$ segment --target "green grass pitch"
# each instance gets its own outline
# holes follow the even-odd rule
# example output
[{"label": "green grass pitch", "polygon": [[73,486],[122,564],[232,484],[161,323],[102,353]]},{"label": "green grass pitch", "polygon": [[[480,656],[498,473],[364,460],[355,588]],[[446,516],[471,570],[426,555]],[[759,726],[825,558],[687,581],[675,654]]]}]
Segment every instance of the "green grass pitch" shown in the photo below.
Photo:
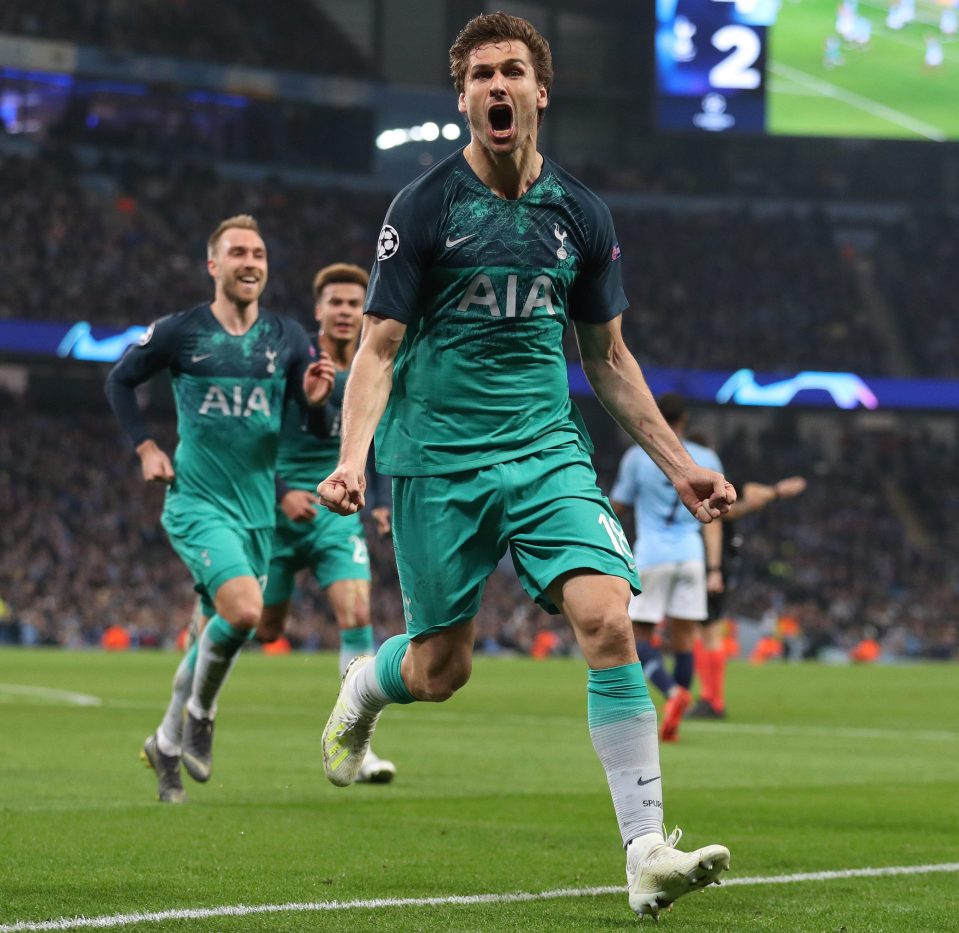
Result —
[{"label": "green grass pitch", "polygon": [[[336,660],[332,655],[243,656],[221,698],[213,780],[202,787],[186,780],[191,803],[176,808],[155,803],[153,775],[136,760],[139,746],[158,721],[175,665],[172,653],[107,654],[0,650],[0,932],[57,919],[231,906],[436,897],[597,888],[623,884],[624,861],[603,775],[585,726],[585,672],[581,662],[477,658],[472,684],[444,706],[390,707],[381,721],[374,746],[398,764],[398,779],[390,786],[331,787],[323,778],[318,739],[337,688]],[[959,863],[959,681],[956,666],[834,667],[780,664],[758,668],[736,664],[729,670],[731,718],[725,723],[686,723],[680,743],[662,749],[668,826],[683,825],[690,847],[721,840],[732,850],[731,885],[683,898],[661,921],[660,930],[809,932],[959,931],[959,871],[773,884],[756,879],[800,873]],[[614,931],[637,927],[624,893],[588,893],[549,900],[397,906],[137,922],[108,928],[159,931],[423,930],[428,931]]]},{"label": "green grass pitch", "polygon": [[959,37],[943,41],[944,62],[937,70],[924,67],[925,36],[939,35],[938,20],[942,7],[930,0],[918,0],[917,20],[896,31],[886,27],[887,1],[859,2],[859,12],[872,22],[872,35],[868,48],[860,49],[843,42],[843,63],[831,68],[824,67],[824,44],[827,36],[834,35],[838,0],[784,0],[768,39],[767,66],[767,130],[773,134],[923,139],[959,139]]}]

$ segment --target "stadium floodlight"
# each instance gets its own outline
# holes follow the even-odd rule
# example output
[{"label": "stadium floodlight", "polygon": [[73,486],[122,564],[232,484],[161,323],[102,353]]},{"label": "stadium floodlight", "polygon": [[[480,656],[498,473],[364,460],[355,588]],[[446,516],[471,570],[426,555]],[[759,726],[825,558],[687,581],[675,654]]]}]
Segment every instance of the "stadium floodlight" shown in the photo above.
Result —
[{"label": "stadium floodlight", "polygon": [[400,128],[383,130],[376,138],[375,144],[379,150],[388,150],[412,142],[433,142],[441,138],[451,141],[458,139],[461,134],[461,129],[456,123],[447,123],[441,129],[439,125],[432,121],[428,121],[421,125],[417,125],[406,129]]}]

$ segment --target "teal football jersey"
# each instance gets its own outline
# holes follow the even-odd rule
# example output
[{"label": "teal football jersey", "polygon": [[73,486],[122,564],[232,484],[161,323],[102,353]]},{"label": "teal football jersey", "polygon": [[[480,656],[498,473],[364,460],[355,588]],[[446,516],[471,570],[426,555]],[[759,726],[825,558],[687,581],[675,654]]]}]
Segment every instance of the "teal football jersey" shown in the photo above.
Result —
[{"label": "teal football jersey", "polygon": [[587,188],[547,158],[537,181],[519,200],[504,200],[490,192],[458,151],[399,193],[389,210],[379,240],[365,311],[404,322],[408,329],[395,362],[392,393],[376,435],[377,469],[397,477],[447,474],[510,460],[572,440],[589,446],[588,436],[570,399],[563,345],[564,331],[572,320],[603,324],[627,308],[621,275],[620,251],[608,208]]},{"label": "teal football jersey", "polygon": [[179,441],[173,462],[176,478],[166,495],[164,514],[183,517],[211,508],[245,528],[263,528],[275,525],[275,474],[281,422],[285,404],[294,398],[305,407],[301,382],[309,360],[309,339],[300,324],[263,310],[248,332],[239,336],[226,333],[207,304],[155,321],[139,343],[131,347],[109,375],[106,390],[119,419],[136,446],[148,436],[131,390],[164,368],[170,371],[178,418]]},{"label": "teal football jersey", "polygon": [[310,413],[307,419],[303,418],[301,410],[294,400],[288,401],[283,421],[277,463],[277,473],[289,488],[308,490],[314,492],[318,483],[334,470],[339,460],[341,418],[344,391],[349,371],[336,371],[334,386],[331,394],[322,407]]}]

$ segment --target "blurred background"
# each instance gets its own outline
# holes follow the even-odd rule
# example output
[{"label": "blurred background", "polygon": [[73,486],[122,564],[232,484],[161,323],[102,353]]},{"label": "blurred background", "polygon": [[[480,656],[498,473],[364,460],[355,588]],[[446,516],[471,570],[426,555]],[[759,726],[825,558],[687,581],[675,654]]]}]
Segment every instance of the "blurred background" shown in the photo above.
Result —
[{"label": "blurred background", "polygon": [[[271,268],[264,306],[311,321],[311,276],[322,264],[342,260],[370,266],[383,214],[398,188],[467,141],[448,73],[447,50],[460,27],[478,11],[500,9],[529,18],[551,41],[557,77],[540,141],[544,151],[600,193],[612,209],[623,254],[628,299],[624,330],[655,391],[680,391],[692,404],[692,429],[718,450],[734,483],[806,475],[808,492],[739,522],[743,576],[727,603],[742,652],[766,635],[790,658],[955,659],[959,651],[959,497],[955,489],[959,363],[955,305],[959,289],[959,48],[955,0],[617,0],[469,3],[449,0],[4,0],[0,22],[0,643],[94,647],[117,625],[140,647],[169,646],[190,619],[192,583],[158,525],[163,491],[146,486],[102,394],[107,368],[153,319],[206,299],[205,238],[223,216],[252,212],[266,232]],[[506,565],[492,577],[479,621],[482,650],[548,654],[573,650],[567,625],[534,609]],[[593,433],[600,484],[608,491],[628,439],[598,407],[583,379],[570,343],[570,385]],[[313,584],[303,579],[289,636],[294,648],[333,648],[339,643],[332,616]],[[377,638],[402,630],[403,617],[390,542],[371,536]],[[160,441],[172,451],[175,428],[169,384],[159,378],[143,390],[142,402]]]}]

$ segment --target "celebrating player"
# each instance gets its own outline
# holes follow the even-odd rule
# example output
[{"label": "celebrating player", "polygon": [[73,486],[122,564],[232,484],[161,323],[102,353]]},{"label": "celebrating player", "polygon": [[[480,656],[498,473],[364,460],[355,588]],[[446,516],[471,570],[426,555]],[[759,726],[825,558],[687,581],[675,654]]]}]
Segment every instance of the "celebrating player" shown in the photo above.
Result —
[{"label": "celebrating player", "polygon": [[[170,704],[158,730],[146,740],[143,752],[157,776],[159,800],[178,804],[186,799],[180,773],[180,760],[194,780],[207,781],[211,772],[213,727],[217,696],[238,653],[259,622],[263,606],[262,585],[265,580],[274,526],[275,468],[281,417],[287,397],[318,405],[330,394],[334,380],[333,364],[325,356],[310,365],[308,337],[302,327],[258,306],[268,275],[267,251],[255,219],[241,214],[222,221],[209,238],[207,268],[215,284],[214,301],[158,320],[111,370],[105,387],[112,407],[140,457],[143,479],[168,484],[162,522],[173,546],[193,575],[209,623],[177,669]],[[164,368],[170,371],[177,405],[179,441],[173,462],[153,440],[139,412],[134,389]]]},{"label": "celebrating player", "polygon": [[620,315],[628,305],[621,284],[620,251],[607,207],[578,181],[537,151],[537,135],[553,83],[549,44],[527,21],[497,12],[472,19],[458,36],[449,54],[460,108],[470,127],[470,143],[407,186],[394,200],[381,233],[367,301],[364,334],[346,389],[340,462],[318,488],[322,504],[344,515],[363,507],[366,457],[377,427],[377,465],[393,478],[394,539],[408,633],[387,640],[375,656],[353,660],[323,735],[324,766],[333,784],[349,785],[360,769],[379,713],[387,704],[446,700],[470,678],[476,613],[486,580],[508,548],[524,587],[541,606],[570,620],[588,666],[588,720],[591,737],[607,776],[627,858],[630,906],[640,914],[654,913],[684,894],[716,881],[729,861],[728,849],[715,844],[688,854],[674,848],[678,833],[664,840],[656,716],[647,692],[626,609],[631,589],[640,588],[627,541],[609,503],[596,487],[588,437],[569,397],[563,339],[566,324],[574,322],[585,371],[604,405],[671,478],[685,507],[706,523],[722,515],[736,495],[720,474],[697,467],[659,413],[638,365],[622,341]]},{"label": "celebrating player", "polygon": [[[333,391],[322,407],[311,414],[312,430],[303,430],[295,401],[290,399],[280,439],[277,467],[277,522],[264,597],[265,608],[256,636],[262,642],[272,642],[282,635],[297,571],[308,567],[315,576],[332,607],[340,633],[340,674],[355,656],[372,653],[374,645],[370,613],[370,563],[360,515],[340,516],[316,508],[315,479],[333,470],[338,460],[343,389],[357,348],[369,275],[359,266],[340,263],[323,268],[314,277],[315,317],[319,325],[318,350],[331,359],[336,371]],[[357,780],[385,784],[395,776],[395,766],[368,750]],[[372,514],[381,534],[389,532],[390,508],[385,502],[373,503]]]},{"label": "celebrating player", "polygon": [[[678,493],[646,451],[637,444],[624,453],[611,495],[612,505],[618,516],[631,506],[636,526],[635,559],[643,584],[643,592],[632,597],[628,611],[637,628],[639,656],[646,675],[666,697],[661,732],[663,741],[677,741],[681,720],[692,699],[690,691],[694,670],[693,650],[697,623],[707,620],[707,592],[717,592],[723,586],[720,571],[722,528],[719,521],[702,526],[683,506]],[[658,408],[692,459],[703,468],[722,472],[722,466],[716,453],[706,447],[683,439],[689,417],[683,397],[668,392],[658,399]],[[666,620],[675,663],[672,675],[666,670],[660,651],[651,641],[655,625]]]}]

